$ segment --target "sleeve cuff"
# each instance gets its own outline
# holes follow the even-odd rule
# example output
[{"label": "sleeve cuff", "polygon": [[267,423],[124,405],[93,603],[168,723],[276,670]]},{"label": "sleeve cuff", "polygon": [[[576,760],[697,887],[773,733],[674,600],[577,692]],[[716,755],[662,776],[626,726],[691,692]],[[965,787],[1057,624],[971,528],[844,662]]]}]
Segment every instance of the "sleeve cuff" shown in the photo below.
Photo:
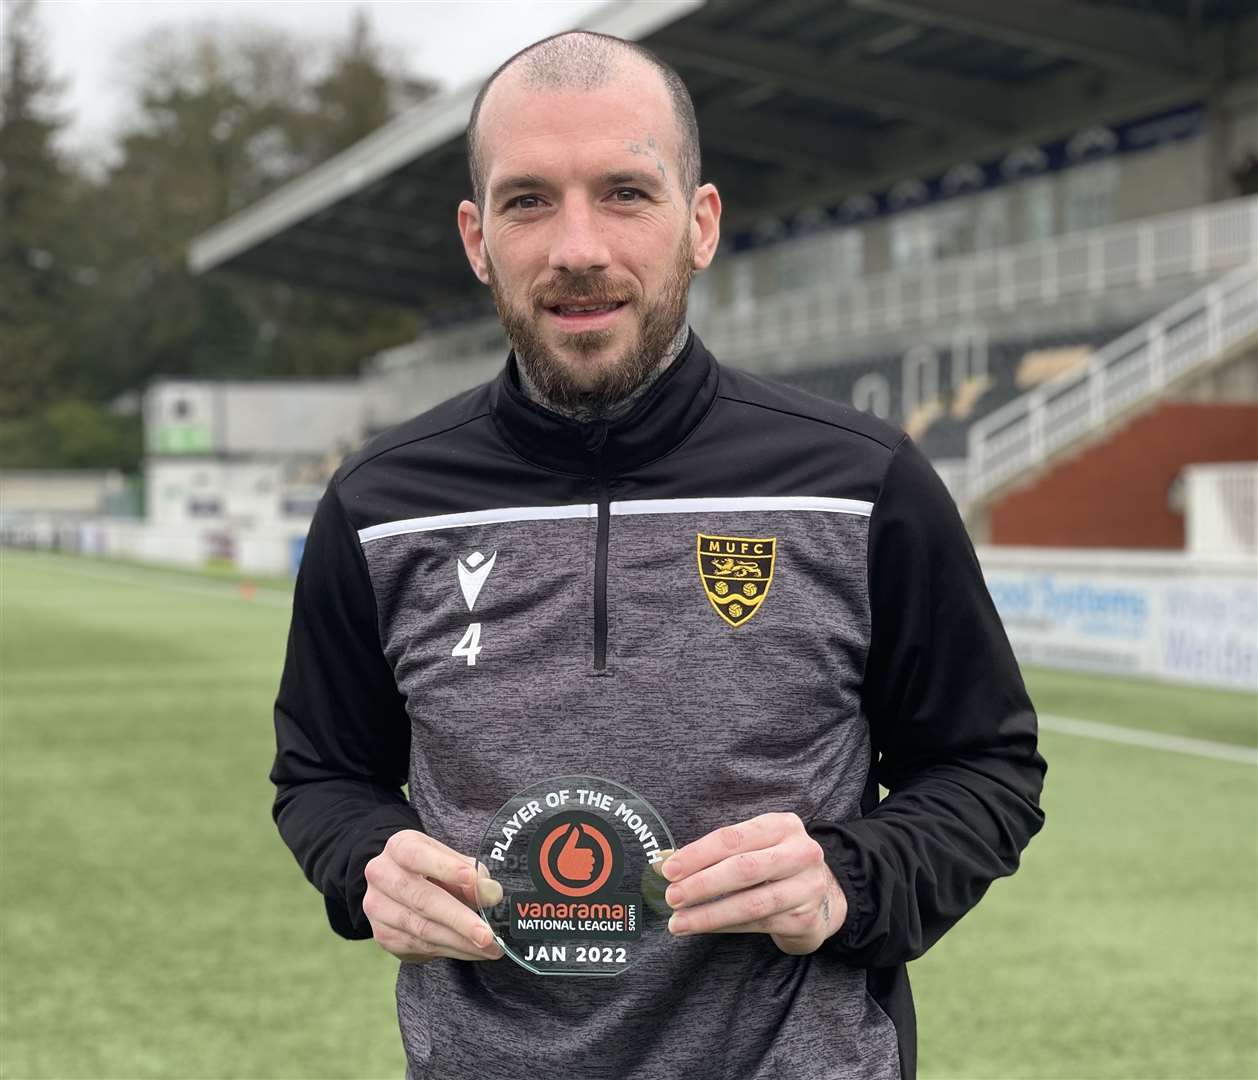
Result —
[{"label": "sleeve cuff", "polygon": [[365,866],[383,851],[388,840],[394,833],[407,829],[420,829],[419,819],[408,803],[384,808],[369,817],[350,852],[343,896],[325,896],[325,904],[330,925],[338,935],[353,940],[372,938],[372,928],[362,908],[366,890]]},{"label": "sleeve cuff", "polygon": [[828,943],[843,953],[856,953],[867,938],[875,921],[876,911],[866,869],[858,851],[847,841],[837,824],[822,821],[811,823],[808,827],[809,834],[822,846],[827,864],[843,892],[847,905],[847,914],[843,925]]}]

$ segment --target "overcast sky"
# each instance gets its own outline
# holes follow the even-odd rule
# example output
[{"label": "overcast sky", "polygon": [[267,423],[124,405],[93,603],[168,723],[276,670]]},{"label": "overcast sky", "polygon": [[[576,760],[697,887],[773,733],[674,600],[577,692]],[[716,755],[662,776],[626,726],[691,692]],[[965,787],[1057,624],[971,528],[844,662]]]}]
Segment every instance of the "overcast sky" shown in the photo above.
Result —
[{"label": "overcast sky", "polygon": [[61,142],[66,148],[99,156],[107,142],[109,133],[125,112],[126,99],[118,65],[120,48],[157,26],[243,18],[271,23],[293,32],[325,37],[346,36],[356,8],[368,10],[377,39],[391,46],[404,58],[409,74],[435,79],[450,87],[487,73],[524,44],[574,25],[603,4],[602,0],[262,0],[38,0],[37,9],[54,74],[69,83],[60,105],[74,117]]}]

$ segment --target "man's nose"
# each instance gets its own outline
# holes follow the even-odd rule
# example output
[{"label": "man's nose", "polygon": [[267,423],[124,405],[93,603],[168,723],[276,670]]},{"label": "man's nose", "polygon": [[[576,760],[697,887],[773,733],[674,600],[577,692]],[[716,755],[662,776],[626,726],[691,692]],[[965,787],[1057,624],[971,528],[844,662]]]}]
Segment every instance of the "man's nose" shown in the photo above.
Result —
[{"label": "man's nose", "polygon": [[549,264],[552,270],[579,273],[607,269],[610,263],[610,253],[599,228],[594,209],[580,201],[566,200],[556,219],[556,232],[551,246]]}]

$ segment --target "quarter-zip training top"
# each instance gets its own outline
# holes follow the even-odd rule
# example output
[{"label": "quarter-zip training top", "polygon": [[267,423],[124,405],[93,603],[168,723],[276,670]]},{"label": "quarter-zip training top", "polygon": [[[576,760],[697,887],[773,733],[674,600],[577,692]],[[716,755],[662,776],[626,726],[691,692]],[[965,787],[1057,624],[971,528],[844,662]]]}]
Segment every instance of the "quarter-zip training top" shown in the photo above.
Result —
[{"label": "quarter-zip training top", "polygon": [[[373,439],[339,468],[315,514],[296,587],[287,656],[276,705],[275,821],[343,937],[371,937],[362,906],[365,866],[395,830],[419,828],[458,851],[474,854],[495,811],[514,793],[546,777],[583,773],[610,777],[647,797],[682,844],[763,812],[794,811],[821,845],[850,906],[844,927],[811,956],[784,955],[766,934],[672,937],[616,979],[535,977],[507,960],[400,965],[397,1012],[412,1078],[511,1080],[541,1072],[610,1079],[913,1077],[916,1026],[905,968],[976,903],[994,879],[1011,873],[1042,820],[1035,715],[960,518],[929,463],[904,433],[858,411],[719,365],[693,333],[684,351],[624,417],[582,425],[535,404],[521,389],[513,355],[499,377]],[[476,589],[461,588],[460,563],[478,569]],[[720,563],[721,545],[757,555]]]}]

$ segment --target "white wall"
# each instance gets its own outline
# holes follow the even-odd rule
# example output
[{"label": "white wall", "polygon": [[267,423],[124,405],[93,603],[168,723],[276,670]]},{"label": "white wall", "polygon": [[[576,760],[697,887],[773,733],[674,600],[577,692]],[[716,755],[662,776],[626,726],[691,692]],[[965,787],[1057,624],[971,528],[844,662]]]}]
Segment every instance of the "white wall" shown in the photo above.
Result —
[{"label": "white wall", "polygon": [[127,487],[123,473],[113,470],[72,470],[49,469],[45,470],[0,470],[0,514],[63,513],[97,514],[103,511],[107,498],[121,494]]},{"label": "white wall", "polygon": [[336,445],[356,446],[363,424],[363,388],[358,380],[328,380],[222,381],[217,382],[174,380],[156,381],[146,392],[143,407],[146,451],[152,455],[213,454],[319,455]]},{"label": "white wall", "polygon": [[234,454],[319,454],[336,445],[356,446],[363,426],[362,406],[363,392],[358,380],[328,380],[319,382],[225,383],[220,387],[223,440],[221,451]]},{"label": "white wall", "polygon": [[278,518],[282,484],[282,467],[275,462],[227,462],[210,459],[178,459],[150,458],[145,461],[146,516],[152,524],[164,527],[181,527],[213,520],[237,519],[244,523],[267,522]]},{"label": "white wall", "polygon": [[295,521],[308,521],[322,491],[322,485],[294,483],[288,475],[293,469],[289,462],[248,460],[237,461],[208,458],[150,458],[145,461],[146,518],[154,527],[179,529],[228,526],[242,530],[287,529]]},{"label": "white wall", "polygon": [[57,544],[50,542],[56,531],[51,522],[26,536],[23,541],[32,546],[76,550],[82,554],[127,560],[148,564],[200,568],[212,563],[231,566],[242,572],[270,576],[294,574],[309,524],[309,520],[296,520],[260,529],[245,529],[220,523],[176,525],[114,519],[100,519],[76,525],[72,541],[62,532]]},{"label": "white wall", "polygon": [[1201,557],[1234,557],[1251,560],[1251,566],[1258,567],[1258,462],[1190,465],[1183,470],[1186,547],[1190,554]]}]

